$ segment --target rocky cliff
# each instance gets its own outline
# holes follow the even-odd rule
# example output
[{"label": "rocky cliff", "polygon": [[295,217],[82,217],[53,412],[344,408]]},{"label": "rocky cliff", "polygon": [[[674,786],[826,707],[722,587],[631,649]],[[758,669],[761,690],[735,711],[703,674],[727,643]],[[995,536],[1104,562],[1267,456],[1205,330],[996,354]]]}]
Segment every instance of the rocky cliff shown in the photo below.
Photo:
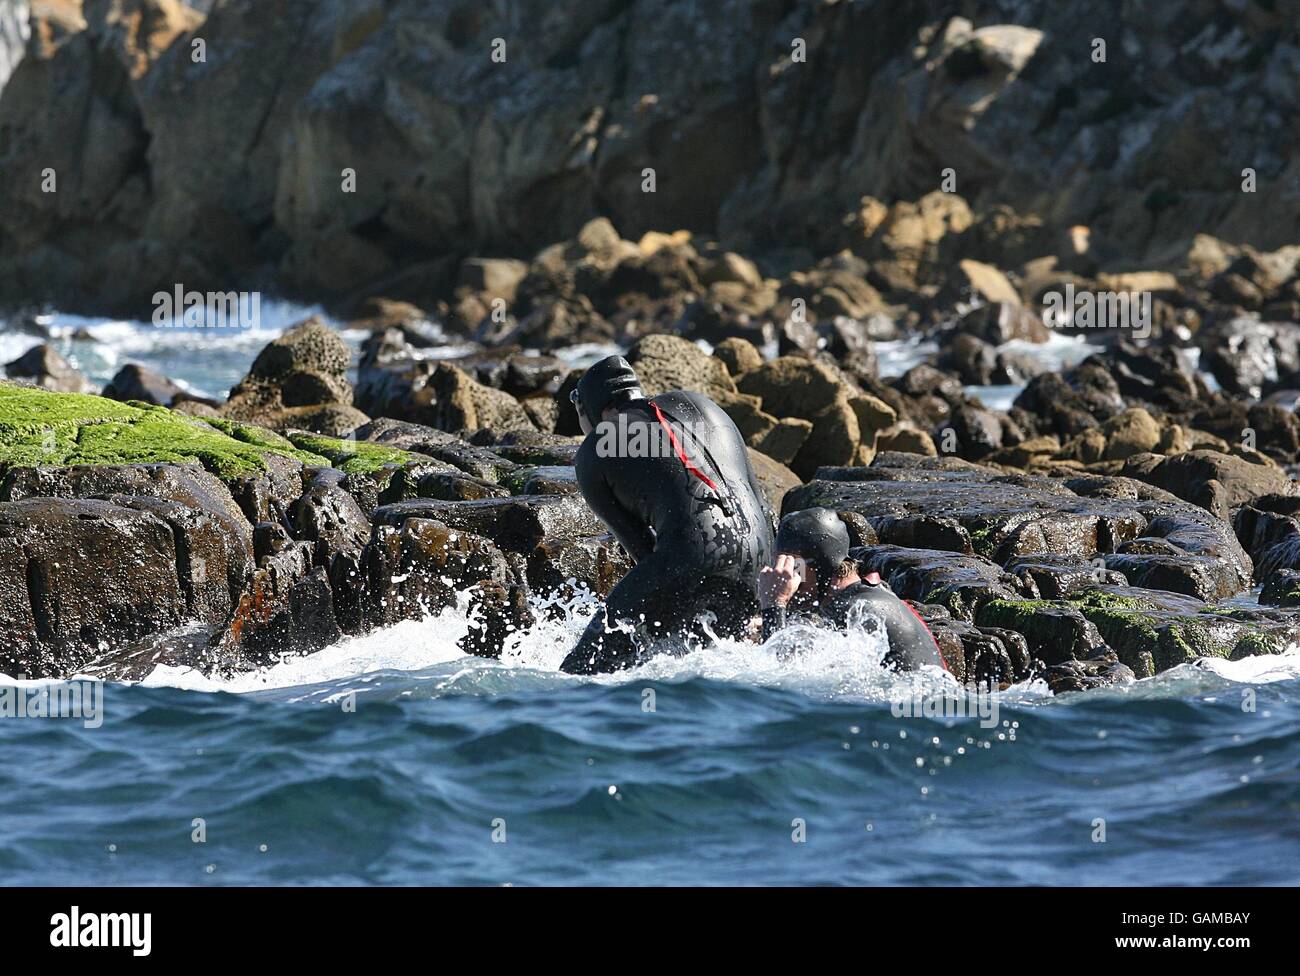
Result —
[{"label": "rocky cliff", "polygon": [[338,299],[378,294],[428,301],[445,293],[458,257],[482,253],[526,256],[602,214],[633,239],[648,230],[688,229],[749,253],[828,253],[859,245],[879,218],[863,196],[890,203],[953,188],[981,212],[1006,204],[1006,219],[1032,238],[1087,224],[1095,254],[1118,267],[1130,259],[1149,267],[1185,253],[1194,231],[1270,249],[1295,240],[1300,212],[1300,171],[1292,124],[1300,97],[1300,3],[1291,0],[1138,4],[1107,0],[1082,5],[1041,0],[758,0],[508,0],[216,0],[205,13],[169,0],[46,0],[33,4],[31,39],[0,100],[0,301],[139,311],[154,291],[175,285],[222,289],[267,285]]}]

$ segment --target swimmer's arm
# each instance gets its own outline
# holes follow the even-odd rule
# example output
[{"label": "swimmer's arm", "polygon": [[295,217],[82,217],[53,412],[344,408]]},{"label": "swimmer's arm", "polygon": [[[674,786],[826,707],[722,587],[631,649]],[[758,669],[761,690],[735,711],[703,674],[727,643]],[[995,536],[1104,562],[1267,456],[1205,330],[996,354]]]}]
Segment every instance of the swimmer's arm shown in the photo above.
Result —
[{"label": "swimmer's arm", "polygon": [[762,641],[766,642],[774,634],[786,626],[787,618],[786,607],[782,605],[775,605],[762,609]]},{"label": "swimmer's arm", "polygon": [[649,528],[620,505],[603,478],[584,464],[579,464],[576,471],[579,487],[588,505],[597,516],[610,530],[634,562],[639,562],[653,551],[654,541]]}]

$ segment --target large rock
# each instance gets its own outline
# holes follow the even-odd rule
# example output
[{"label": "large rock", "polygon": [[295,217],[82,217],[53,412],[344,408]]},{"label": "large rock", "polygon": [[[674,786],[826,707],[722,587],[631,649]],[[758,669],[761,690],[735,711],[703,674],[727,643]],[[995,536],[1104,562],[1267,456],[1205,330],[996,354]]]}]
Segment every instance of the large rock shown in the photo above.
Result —
[{"label": "large rock", "polygon": [[629,349],[626,358],[636,371],[644,392],[649,396],[677,390],[685,390],[703,393],[719,402],[729,399],[737,389],[724,363],[705,352],[694,343],[676,336],[656,334],[644,337]]},{"label": "large rock", "polygon": [[1196,450],[1166,458],[1160,458],[1149,455],[1134,455],[1125,465],[1123,473],[1161,488],[1204,508],[1223,520],[1228,520],[1233,509],[1266,495],[1294,495],[1293,483],[1285,471],[1261,455],[1256,462],[1210,450]]},{"label": "large rock", "polygon": [[180,386],[161,374],[138,364],[127,364],[118,371],[102,392],[103,397],[123,401],[138,401],[161,406],[172,407],[184,400],[191,399]]},{"label": "large rock", "polygon": [[21,380],[51,391],[67,393],[89,393],[93,388],[89,381],[52,347],[46,344],[40,344],[16,359],[5,364],[5,374],[9,379]]},{"label": "large rock", "polygon": [[314,317],[297,325],[265,347],[254,361],[247,376],[234,388],[221,413],[225,418],[254,423],[277,430],[299,428],[335,436],[344,435],[370,418],[352,406],[353,390],[346,376],[351,353],[342,338],[321,319]]},{"label": "large rock", "polygon": [[0,565],[5,599],[0,600],[0,671],[37,677],[64,677],[117,642],[145,637],[180,624],[188,614],[187,600],[177,573],[177,550],[172,528],[165,520],[149,512],[102,500],[34,498],[0,504]]}]

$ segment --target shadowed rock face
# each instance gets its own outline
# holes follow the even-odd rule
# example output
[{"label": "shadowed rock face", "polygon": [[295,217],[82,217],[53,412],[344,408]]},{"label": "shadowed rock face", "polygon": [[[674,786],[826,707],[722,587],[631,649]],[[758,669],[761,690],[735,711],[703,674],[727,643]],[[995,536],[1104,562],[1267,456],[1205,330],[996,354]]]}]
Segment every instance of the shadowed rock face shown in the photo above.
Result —
[{"label": "shadowed rock face", "polygon": [[[1152,252],[1201,230],[1271,248],[1295,239],[1296,212],[1275,188],[1293,178],[1294,132],[1273,120],[1286,117],[1297,25],[1292,5],[1094,4],[1091,13],[1112,28],[1104,67],[1077,45],[1077,13],[1063,4],[970,3],[956,16],[946,0],[799,5],[659,0],[518,0],[501,9],[462,0],[215,4],[206,18],[173,0],[116,0],[85,5],[84,19],[42,16],[0,99],[0,122],[8,131],[0,193],[0,284],[26,298],[78,295],[120,305],[144,300],[163,283],[208,288],[267,263],[305,291],[345,295],[386,280],[416,291],[453,273],[439,258],[470,245],[490,254],[530,253],[603,211],[628,234],[678,227],[829,253],[864,235],[889,256],[876,274],[881,284],[926,281],[936,264],[936,224],[965,231],[971,218],[940,202],[909,206],[880,219],[860,200],[863,186],[887,200],[916,200],[951,166],[971,201],[1035,210],[1049,191],[1055,218]],[[963,272],[990,301],[1014,300],[985,262],[1018,261],[1036,229],[1032,224]],[[1223,177],[1215,157],[1246,160],[1258,167],[1259,193],[1245,194]],[[1245,300],[1260,290],[1251,275],[1234,271],[1232,297]],[[823,308],[861,309],[860,294],[825,295]],[[61,174],[59,194],[39,190],[45,166]],[[512,272],[482,279],[500,293],[519,284]],[[645,168],[655,169],[656,193],[642,192]],[[340,192],[345,168],[355,172],[354,192]],[[579,303],[560,302],[561,315],[586,314]],[[1125,36],[1148,39],[1137,51],[1120,42]]]},{"label": "shadowed rock face", "polygon": [[0,504],[0,577],[4,590],[2,667],[6,673],[45,677],[65,675],[120,640],[145,636],[180,624],[189,610],[178,572],[177,550],[172,528],[156,514],[105,501],[39,498]]}]

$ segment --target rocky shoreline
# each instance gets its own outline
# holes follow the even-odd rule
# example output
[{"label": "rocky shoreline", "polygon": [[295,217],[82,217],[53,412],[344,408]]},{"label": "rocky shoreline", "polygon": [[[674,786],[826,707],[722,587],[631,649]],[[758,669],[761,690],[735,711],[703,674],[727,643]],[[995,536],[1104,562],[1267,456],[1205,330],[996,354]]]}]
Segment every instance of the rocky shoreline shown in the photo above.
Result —
[{"label": "rocky shoreline", "polygon": [[[572,466],[579,439],[568,393],[578,376],[553,350],[590,342],[623,344],[649,393],[688,388],[710,394],[739,425],[775,512],[825,505],[843,513],[863,565],[877,572],[931,624],[958,679],[1003,684],[1039,675],[1059,692],[1145,676],[1201,658],[1278,653],[1300,639],[1300,510],[1294,481],[1300,422],[1289,405],[1300,382],[1300,325],[1265,320],[1240,303],[1250,282],[1263,308],[1281,308],[1299,283],[1293,249],[1266,254],[1202,239],[1177,274],[1131,274],[1128,286],[1155,285],[1155,327],[1141,342],[1120,328],[1088,335],[1101,350],[1065,372],[1050,372],[1014,350],[1049,339],[1039,300],[1049,281],[1085,280],[1044,261],[1039,279],[966,259],[892,309],[869,282],[880,269],[846,252],[782,279],[765,278],[752,261],[675,234],[626,241],[602,218],[530,261],[468,259],[447,309],[374,299],[348,328],[368,331],[353,384],[348,345],[325,321],[309,319],[268,344],[224,403],[199,400],[139,366],[125,366],[100,397],[48,344],[9,364],[0,395],[0,671],[40,676],[140,677],[160,662],[232,672],[446,609],[467,593],[475,622],[464,648],[491,657],[536,619],[545,598],[583,587],[604,596],[629,563],[576,492]],[[927,336],[937,351],[899,377],[880,378],[875,343],[902,335]],[[992,410],[964,390],[1003,377],[1025,384],[1009,411]],[[960,212],[961,198],[925,199],[918,210]]]}]

